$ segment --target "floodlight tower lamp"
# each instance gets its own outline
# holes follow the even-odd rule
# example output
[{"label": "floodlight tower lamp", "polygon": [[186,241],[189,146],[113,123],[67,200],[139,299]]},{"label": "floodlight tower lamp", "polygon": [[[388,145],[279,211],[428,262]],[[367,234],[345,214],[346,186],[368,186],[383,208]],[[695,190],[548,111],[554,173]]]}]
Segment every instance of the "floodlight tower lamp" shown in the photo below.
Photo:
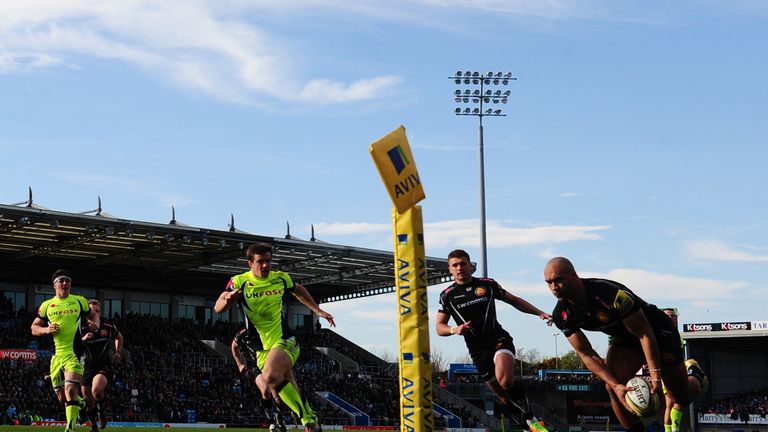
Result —
[{"label": "floodlight tower lamp", "polygon": [[[479,166],[480,187],[481,253],[481,277],[487,277],[487,243],[485,205],[484,147],[483,116],[502,117],[507,116],[497,107],[485,107],[484,105],[506,104],[512,91],[497,89],[486,88],[501,85],[507,86],[510,81],[517,79],[509,72],[488,72],[482,75],[477,71],[464,71],[458,70],[454,76],[448,77],[457,85],[473,86],[473,88],[454,89],[454,100],[459,106],[454,109],[454,114],[461,116],[477,116],[479,121],[478,132]],[[472,104],[472,107],[462,107],[461,104]]]}]

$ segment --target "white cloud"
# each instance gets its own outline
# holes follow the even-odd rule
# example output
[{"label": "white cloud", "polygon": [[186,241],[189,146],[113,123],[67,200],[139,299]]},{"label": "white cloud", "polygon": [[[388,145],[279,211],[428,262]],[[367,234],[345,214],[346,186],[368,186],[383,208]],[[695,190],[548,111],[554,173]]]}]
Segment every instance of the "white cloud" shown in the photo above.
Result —
[{"label": "white cloud", "polygon": [[0,73],[16,73],[31,69],[73,63],[76,56],[88,56],[119,60],[159,75],[179,86],[203,92],[222,100],[241,103],[262,103],[273,101],[319,104],[347,103],[382,97],[401,83],[401,77],[388,75],[344,82],[302,77],[294,59],[301,55],[289,42],[242,18],[268,9],[280,12],[282,8],[267,4],[235,1],[163,1],[101,2],[89,0],[62,0],[55,1],[1,2],[0,10]]},{"label": "white cloud", "polygon": [[[600,232],[612,228],[606,225],[592,226],[564,225],[566,226],[509,227],[507,221],[495,220],[489,220],[486,225],[487,233],[487,243],[489,247],[498,248],[517,246],[546,245],[583,240],[597,240],[601,238]],[[462,219],[428,223],[424,227],[426,240],[428,248],[436,248],[449,246],[462,247],[479,247],[479,219]],[[340,222],[314,224],[316,236],[326,239],[330,236],[336,235],[340,236],[369,234],[376,235],[381,234],[384,241],[389,241],[389,236],[392,228],[390,224],[357,222],[344,223]]]},{"label": "white cloud", "polygon": [[[497,248],[524,245],[533,245],[559,243],[580,240],[596,240],[601,238],[599,232],[611,229],[608,225],[596,226],[579,226],[575,225],[557,226],[513,227],[506,226],[504,221],[494,220],[489,220],[486,225],[488,246]],[[431,223],[425,224],[425,236],[430,247],[454,245],[458,247],[479,247],[479,237],[478,233],[479,221],[475,219],[466,219]]]},{"label": "white cloud", "polygon": [[730,300],[734,298],[737,291],[747,288],[747,284],[743,282],[679,276],[670,274],[662,274],[636,269],[621,268],[612,270],[606,274],[592,273],[580,273],[580,277],[598,277],[617,281],[625,285],[645,300],[663,307],[663,302],[673,303],[682,301],[686,301],[698,306],[702,307],[717,303],[721,300]]},{"label": "white cloud", "polygon": [[697,241],[686,244],[685,251],[691,258],[699,260],[712,261],[737,262],[768,262],[768,255],[760,255],[736,249],[721,242],[715,241]]},{"label": "white cloud", "polygon": [[[61,57],[43,53],[28,52],[24,53],[4,52],[0,52],[0,74],[17,73],[35,69],[55,66],[65,64]],[[75,67],[69,64],[69,67]]]}]

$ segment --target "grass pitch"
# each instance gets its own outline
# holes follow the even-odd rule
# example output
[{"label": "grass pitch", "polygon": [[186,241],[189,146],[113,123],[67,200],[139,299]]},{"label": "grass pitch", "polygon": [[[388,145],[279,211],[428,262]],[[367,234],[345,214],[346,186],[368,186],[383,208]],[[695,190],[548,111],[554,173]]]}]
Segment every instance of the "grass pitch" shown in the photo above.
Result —
[{"label": "grass pitch", "polygon": [[[203,432],[207,431],[211,432],[219,430],[224,430],[232,432],[268,432],[268,429],[238,428],[231,428],[221,429],[209,428],[205,429],[199,428],[183,428],[129,427],[113,427],[109,426],[103,431],[108,432],[112,431],[117,432],[161,432],[165,431],[172,432]],[[19,426],[1,425],[0,432],[63,432],[64,426]],[[80,427],[76,427],[75,432],[89,432],[90,428],[85,425]]]}]

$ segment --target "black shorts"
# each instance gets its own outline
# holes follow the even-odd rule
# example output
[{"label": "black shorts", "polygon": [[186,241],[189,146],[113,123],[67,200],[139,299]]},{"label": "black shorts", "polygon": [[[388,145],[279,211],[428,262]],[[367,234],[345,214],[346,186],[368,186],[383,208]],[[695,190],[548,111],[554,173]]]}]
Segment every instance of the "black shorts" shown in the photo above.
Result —
[{"label": "black shorts", "polygon": [[[659,347],[662,366],[671,366],[684,362],[684,354],[679,333],[676,328],[663,328],[667,326],[660,326],[651,324]],[[609,340],[609,345],[628,347],[637,351],[644,356],[644,353],[639,339],[634,337],[630,338],[612,337]]]},{"label": "black shorts", "polygon": [[85,368],[82,382],[82,386],[87,387],[91,386],[95,376],[100,374],[105,376],[109,382],[114,379],[114,373],[111,359],[105,359],[89,360],[87,359],[85,363]]},{"label": "black shorts", "polygon": [[507,335],[499,335],[492,343],[482,349],[474,350],[470,350],[470,356],[478,371],[481,378],[484,382],[495,379],[495,370],[494,357],[497,351],[502,350],[508,350],[515,354],[515,348],[511,337]]}]

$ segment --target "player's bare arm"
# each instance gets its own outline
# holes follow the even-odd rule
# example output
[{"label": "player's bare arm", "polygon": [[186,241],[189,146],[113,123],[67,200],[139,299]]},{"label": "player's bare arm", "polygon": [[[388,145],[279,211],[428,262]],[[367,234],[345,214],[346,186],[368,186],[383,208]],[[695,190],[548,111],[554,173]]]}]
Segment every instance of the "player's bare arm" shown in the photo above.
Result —
[{"label": "player's bare arm", "polygon": [[296,284],[294,288],[293,294],[297,300],[306,306],[311,310],[317,315],[327,320],[332,327],[335,327],[335,323],[333,315],[321,309],[314,300],[308,291],[304,286],[300,284]]},{"label": "player's bare arm", "polygon": [[235,289],[230,291],[224,291],[221,293],[214,306],[214,311],[217,313],[221,313],[229,309],[231,305],[237,301],[242,295],[242,290],[238,289]]},{"label": "player's bare arm", "polygon": [[45,321],[37,316],[33,322],[31,326],[31,331],[33,336],[41,336],[56,333],[60,328],[58,324],[54,323],[49,323],[47,326]]},{"label": "player's bare arm", "polygon": [[580,329],[567,337],[568,340],[582,361],[589,370],[602,381],[610,386],[622,404],[628,411],[632,412],[625,400],[625,395],[627,391],[627,387],[613,376],[603,358],[598,355],[587,338]]},{"label": "player's bare arm", "polygon": [[506,291],[504,296],[503,301],[511,305],[520,311],[525,313],[539,316],[539,318],[543,320],[550,321],[551,319],[551,315],[541,310],[520,297],[514,295],[507,291]]},{"label": "player's bare arm", "polygon": [[450,315],[442,312],[438,312],[436,319],[436,331],[439,336],[461,335],[471,331],[471,322],[469,322],[452,327],[448,323]]},{"label": "player's bare arm", "polygon": [[245,363],[242,358],[240,351],[239,346],[234,338],[230,347],[233,358],[235,361],[239,372],[244,372],[247,367]]},{"label": "player's bare arm", "polygon": [[654,333],[643,311],[639,309],[624,318],[623,323],[629,332],[638,338],[643,350],[651,377],[651,389],[653,393],[661,393],[661,370],[660,353],[658,343]]},{"label": "player's bare arm", "polygon": [[122,363],[122,349],[124,342],[123,336],[121,332],[117,331],[115,338],[115,347],[114,358],[113,363],[118,366]]}]

